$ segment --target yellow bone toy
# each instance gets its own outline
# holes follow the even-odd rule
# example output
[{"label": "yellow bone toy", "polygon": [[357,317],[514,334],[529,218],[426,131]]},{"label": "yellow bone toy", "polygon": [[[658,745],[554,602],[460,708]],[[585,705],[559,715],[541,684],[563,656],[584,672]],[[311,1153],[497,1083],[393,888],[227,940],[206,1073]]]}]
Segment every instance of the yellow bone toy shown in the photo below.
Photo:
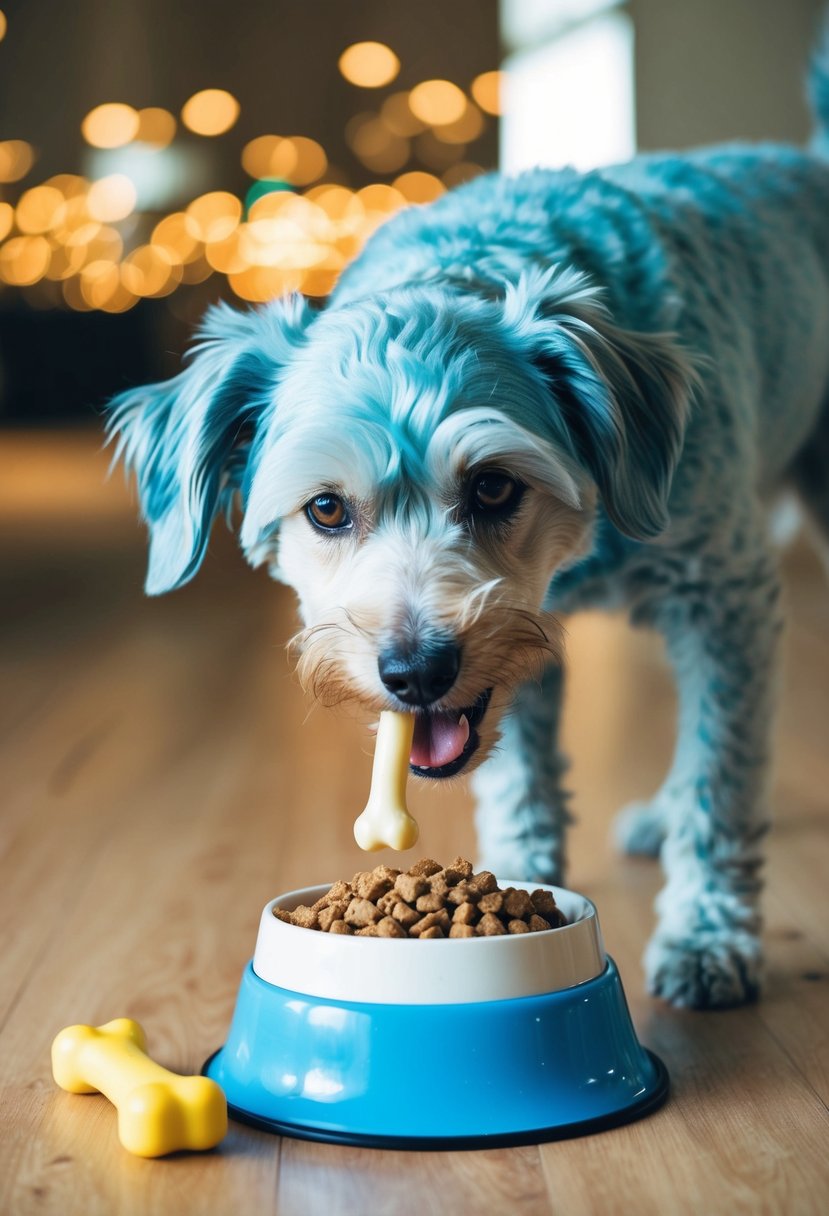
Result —
[{"label": "yellow bone toy", "polygon": [[374,851],[387,846],[400,851],[409,849],[416,843],[419,833],[418,825],[408,812],[405,798],[410,756],[415,724],[414,714],[385,711],[380,714],[369,798],[366,808],[354,823],[354,836],[360,848],[366,851]]},{"label": "yellow bone toy", "polygon": [[214,1081],[202,1076],[180,1076],[165,1069],[147,1056],[144,1031],[138,1023],[128,1018],[119,1018],[99,1027],[75,1025],[60,1031],[52,1045],[53,1078],[62,1089],[75,1093],[103,1093],[118,1109],[118,1137],[124,1148],[139,1156],[158,1157],[181,1149],[202,1150],[214,1147],[227,1132],[227,1112],[225,1094]]}]

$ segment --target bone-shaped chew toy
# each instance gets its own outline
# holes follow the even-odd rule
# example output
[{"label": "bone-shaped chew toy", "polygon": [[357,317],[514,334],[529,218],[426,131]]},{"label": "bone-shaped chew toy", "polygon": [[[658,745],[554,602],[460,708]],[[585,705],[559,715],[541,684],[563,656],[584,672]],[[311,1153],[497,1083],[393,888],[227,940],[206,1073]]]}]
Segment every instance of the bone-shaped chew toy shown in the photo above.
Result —
[{"label": "bone-shaped chew toy", "polygon": [[75,1093],[102,1093],[117,1107],[119,1139],[124,1148],[139,1156],[158,1157],[181,1149],[202,1150],[214,1147],[227,1132],[227,1109],[224,1091],[213,1081],[203,1076],[180,1076],[165,1069],[147,1056],[144,1031],[138,1023],[128,1018],[118,1018],[99,1027],[75,1025],[60,1031],[52,1045],[53,1078],[62,1089]]},{"label": "bone-shaped chew toy", "polygon": [[388,846],[401,852],[413,847],[420,832],[417,823],[408,813],[405,796],[415,721],[414,715],[387,711],[380,714],[369,798],[366,808],[354,823],[354,836],[361,849],[371,852]]}]

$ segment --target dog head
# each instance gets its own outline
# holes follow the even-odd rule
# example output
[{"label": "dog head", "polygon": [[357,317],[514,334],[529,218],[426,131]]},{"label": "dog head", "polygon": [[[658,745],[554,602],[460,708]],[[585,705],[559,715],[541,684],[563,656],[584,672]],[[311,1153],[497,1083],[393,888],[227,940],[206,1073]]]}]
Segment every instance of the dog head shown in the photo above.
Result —
[{"label": "dog head", "polygon": [[668,337],[627,333],[614,327],[594,288],[578,273],[538,270],[493,292],[469,292],[436,279],[314,312],[298,296],[243,315],[221,307],[210,312],[188,369],[166,384],[129,392],[115,402],[111,422],[120,455],[135,472],[151,539],[147,592],[162,593],[190,579],[201,564],[214,515],[242,501],[241,543],[252,565],[263,564],[297,591],[304,628],[295,640],[302,679],[325,704],[354,700],[371,710],[410,707],[418,714],[411,764],[420,776],[451,777],[486,754],[497,736],[497,720],[518,685],[561,656],[559,626],[543,605],[552,576],[588,550],[597,501],[615,526],[631,537],[650,539],[667,526],[666,500],[683,433],[690,372]]}]

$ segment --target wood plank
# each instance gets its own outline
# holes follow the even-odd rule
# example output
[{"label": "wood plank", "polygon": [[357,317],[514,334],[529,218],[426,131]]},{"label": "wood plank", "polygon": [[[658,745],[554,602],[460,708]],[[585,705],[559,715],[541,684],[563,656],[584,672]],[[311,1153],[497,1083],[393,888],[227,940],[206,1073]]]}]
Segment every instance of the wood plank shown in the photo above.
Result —
[{"label": "wood plank", "polygon": [[277,1206],[278,1216],[349,1216],[370,1212],[372,1216],[405,1216],[416,1211],[424,1216],[454,1216],[469,1212],[508,1212],[523,1216],[549,1216],[552,1212],[537,1147],[461,1152],[393,1152],[318,1144],[286,1139],[283,1144]]}]

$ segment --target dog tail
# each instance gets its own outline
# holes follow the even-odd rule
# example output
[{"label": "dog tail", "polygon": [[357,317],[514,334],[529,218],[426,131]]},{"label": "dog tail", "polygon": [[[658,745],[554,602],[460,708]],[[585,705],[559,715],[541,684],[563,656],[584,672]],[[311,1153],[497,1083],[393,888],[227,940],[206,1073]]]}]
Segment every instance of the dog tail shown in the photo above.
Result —
[{"label": "dog tail", "polygon": [[829,9],[823,16],[821,31],[812,55],[808,77],[808,95],[815,123],[815,127],[811,142],[811,149],[819,155],[829,157]]}]

